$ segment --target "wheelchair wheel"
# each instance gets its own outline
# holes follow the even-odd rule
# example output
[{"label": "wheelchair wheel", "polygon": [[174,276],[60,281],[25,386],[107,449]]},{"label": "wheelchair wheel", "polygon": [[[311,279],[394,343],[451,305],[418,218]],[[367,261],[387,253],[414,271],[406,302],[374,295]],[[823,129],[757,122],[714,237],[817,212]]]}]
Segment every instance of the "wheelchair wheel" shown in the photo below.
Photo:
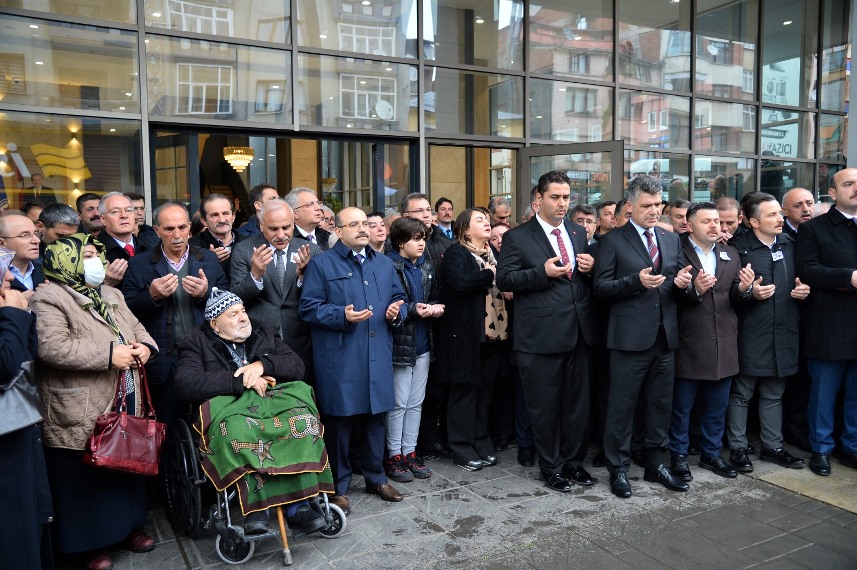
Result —
[{"label": "wheelchair wheel", "polygon": [[201,488],[194,483],[199,480],[200,468],[195,443],[186,422],[179,420],[170,425],[168,441],[164,451],[165,481],[169,510],[172,521],[177,531],[195,539],[199,534],[202,526],[202,505]]},{"label": "wheelchair wheel", "polygon": [[217,553],[221,560],[230,565],[240,565],[250,560],[255,550],[255,542],[236,542],[228,540],[223,540],[219,534],[216,538],[215,547]]},{"label": "wheelchair wheel", "polygon": [[346,516],[343,510],[335,504],[330,503],[327,505],[328,511],[325,515],[328,525],[317,532],[324,538],[333,539],[337,537],[344,532],[347,522]]}]

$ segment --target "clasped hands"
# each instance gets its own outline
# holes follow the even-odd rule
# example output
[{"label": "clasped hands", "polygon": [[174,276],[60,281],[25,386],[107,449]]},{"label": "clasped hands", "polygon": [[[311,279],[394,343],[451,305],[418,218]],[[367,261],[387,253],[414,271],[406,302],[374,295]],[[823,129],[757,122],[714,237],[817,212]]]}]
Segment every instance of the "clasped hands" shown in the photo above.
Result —
[{"label": "clasped hands", "polygon": [[191,297],[198,298],[204,297],[208,291],[208,281],[202,268],[198,272],[198,277],[194,277],[189,275],[179,280],[178,276],[172,273],[156,279],[152,281],[149,290],[152,299],[157,302],[174,295],[180,283],[183,288]]},{"label": "clasped hands", "polygon": [[[354,311],[354,304],[350,304],[345,307],[345,315],[346,321],[353,323],[365,321],[372,317],[373,313],[372,309],[366,309],[358,311]],[[401,305],[405,302],[402,300],[391,302],[386,309],[385,316],[388,321],[392,321],[396,319],[399,313]]]},{"label": "clasped hands", "polygon": [[234,373],[234,377],[243,376],[242,383],[245,389],[253,389],[259,396],[264,397],[266,390],[270,387],[276,385],[276,380],[270,376],[263,375],[264,369],[263,364],[259,361],[238,368]]}]

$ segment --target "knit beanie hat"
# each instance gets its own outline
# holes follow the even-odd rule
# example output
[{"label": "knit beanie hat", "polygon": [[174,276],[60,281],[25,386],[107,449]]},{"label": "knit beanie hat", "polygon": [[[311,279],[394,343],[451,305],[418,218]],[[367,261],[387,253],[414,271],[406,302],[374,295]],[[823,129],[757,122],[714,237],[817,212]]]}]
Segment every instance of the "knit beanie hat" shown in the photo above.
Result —
[{"label": "knit beanie hat", "polygon": [[221,290],[216,287],[213,287],[209,298],[206,304],[204,314],[204,318],[208,321],[216,318],[225,312],[228,308],[237,304],[243,304],[242,298],[227,290]]}]

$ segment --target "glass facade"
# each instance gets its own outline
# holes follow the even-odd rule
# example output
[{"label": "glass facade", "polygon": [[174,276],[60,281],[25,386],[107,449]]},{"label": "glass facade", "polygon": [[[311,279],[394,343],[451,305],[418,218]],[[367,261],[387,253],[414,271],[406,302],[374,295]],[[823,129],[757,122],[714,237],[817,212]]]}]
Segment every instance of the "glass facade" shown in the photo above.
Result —
[{"label": "glass facade", "polygon": [[[1,191],[13,206],[35,172],[67,203],[82,191],[144,190],[152,203],[172,198],[195,204],[208,192],[230,192],[241,202],[252,185],[266,180],[285,190],[308,185],[337,206],[389,209],[409,190],[440,196],[445,188],[455,195],[456,208],[485,203],[490,196],[510,195],[517,209],[530,188],[519,188],[516,173],[522,166],[518,150],[543,146],[546,155],[525,165],[531,170],[555,167],[575,172],[575,198],[582,202],[621,195],[623,185],[606,174],[621,162],[625,180],[642,173],[658,176],[670,198],[700,199],[763,190],[779,195],[800,185],[825,195],[831,174],[846,166],[849,104],[852,2],[843,0],[235,0],[0,0],[0,152]],[[250,146],[255,158],[246,171],[238,174],[221,156],[224,146]],[[586,145],[621,141],[623,156],[588,150]],[[548,157],[551,146],[580,142],[579,150]]]}]

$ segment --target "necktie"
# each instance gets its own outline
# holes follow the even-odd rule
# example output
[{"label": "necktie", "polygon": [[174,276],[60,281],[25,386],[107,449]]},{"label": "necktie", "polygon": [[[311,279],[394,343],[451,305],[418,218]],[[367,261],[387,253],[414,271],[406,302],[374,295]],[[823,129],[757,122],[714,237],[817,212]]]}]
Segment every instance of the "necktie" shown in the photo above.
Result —
[{"label": "necktie", "polygon": [[129,257],[133,257],[135,254],[135,250],[134,246],[129,243],[124,246],[124,249],[127,253]]},{"label": "necktie", "polygon": [[359,254],[355,254],[355,256],[358,261],[361,265],[364,263],[365,257],[363,254],[357,253]]},{"label": "necktie", "polygon": [[650,257],[652,261],[653,267],[655,271],[659,271],[660,266],[660,262],[659,251],[655,240],[653,234],[652,230],[647,230],[643,233],[645,233],[648,245],[647,249]]},{"label": "necktie", "polygon": [[311,234],[307,234],[306,239],[312,243],[316,243],[316,239],[314,233],[309,233]]},{"label": "necktie", "polygon": [[276,270],[278,282],[281,284],[283,284],[285,280],[285,265],[284,260],[285,250],[276,249]]},{"label": "necktie", "polygon": [[449,239],[452,239],[453,237],[452,229],[450,228],[444,230],[446,235]]},{"label": "necktie", "polygon": [[[559,228],[555,228],[551,233],[556,237],[562,263],[564,266],[569,264],[570,260],[566,247],[562,238],[561,232]],[[572,281],[573,269],[567,273],[568,279]]]}]

